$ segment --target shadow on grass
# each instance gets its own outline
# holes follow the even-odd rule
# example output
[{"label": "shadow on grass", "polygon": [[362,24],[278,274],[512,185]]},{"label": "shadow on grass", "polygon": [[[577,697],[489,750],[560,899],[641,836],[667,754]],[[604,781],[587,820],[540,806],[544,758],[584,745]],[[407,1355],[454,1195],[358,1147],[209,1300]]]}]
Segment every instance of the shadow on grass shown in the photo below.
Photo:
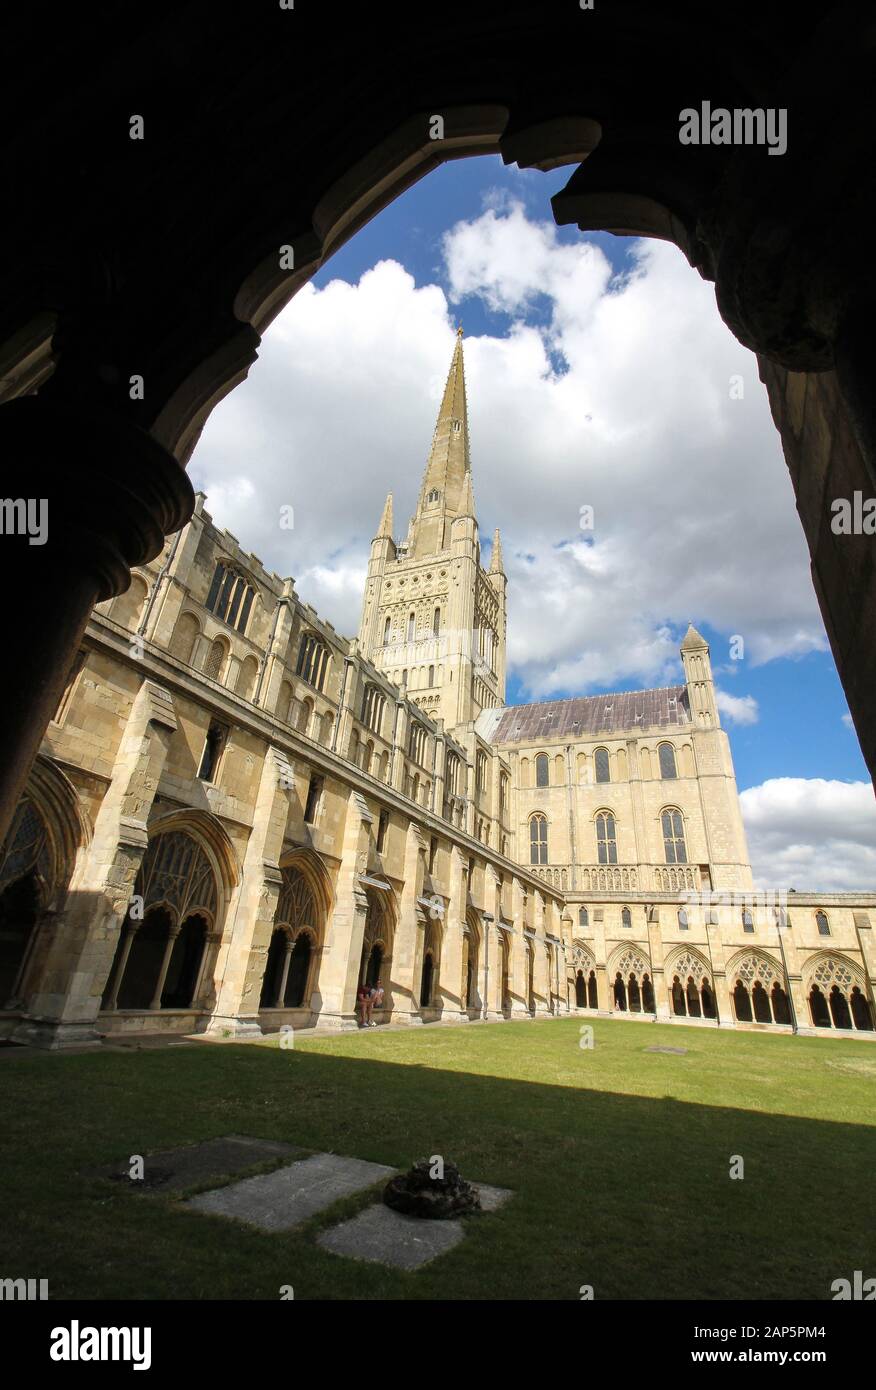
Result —
[{"label": "shadow on grass", "polygon": [[[865,1125],[496,1077],[326,1051],[223,1046],[170,1051],[19,1058],[0,1077],[5,1096],[2,1156],[7,1215],[0,1241],[3,1271],[48,1278],[51,1298],[279,1298],[282,1285],[293,1284],[296,1298],[577,1298],[580,1285],[593,1284],[596,1298],[682,1298],[827,1299],[832,1281],[859,1269],[875,1274],[876,1191],[870,1177],[876,1157],[876,1130]],[[436,1153],[459,1164],[466,1178],[512,1189],[516,1197],[501,1213],[473,1217],[460,1247],[416,1273],[406,1274],[332,1256],[314,1244],[315,1231],[360,1209],[366,1197],[351,1198],[294,1232],[269,1236],[227,1220],[196,1214],[160,1191],[146,1198],[84,1173],[86,1169],[167,1147],[233,1133],[285,1141],[306,1149],[336,1152],[400,1167]],[[729,1178],[733,1155],[744,1158],[744,1181]]]}]

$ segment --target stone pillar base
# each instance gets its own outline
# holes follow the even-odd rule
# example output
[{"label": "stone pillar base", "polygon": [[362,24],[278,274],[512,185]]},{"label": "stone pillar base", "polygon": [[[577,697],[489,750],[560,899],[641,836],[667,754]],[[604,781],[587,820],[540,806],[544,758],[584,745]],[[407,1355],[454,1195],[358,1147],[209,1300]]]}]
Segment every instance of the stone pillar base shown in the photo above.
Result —
[{"label": "stone pillar base", "polygon": [[58,1050],[70,1047],[83,1047],[96,1048],[102,1045],[102,1037],[96,1030],[94,1022],[73,1023],[58,1021],[24,1019],[11,1034],[11,1041],[51,1050]]},{"label": "stone pillar base", "polygon": [[504,1013],[498,1010],[487,1010],[483,1020],[486,1022],[502,1022],[506,1021],[506,1017]]},{"label": "stone pillar base", "polygon": [[210,1037],[244,1038],[248,1037],[259,1038],[264,1036],[259,1019],[253,1016],[227,1016],[213,1015],[204,1031],[204,1035]]},{"label": "stone pillar base", "polygon": [[354,1013],[348,1014],[321,1012],[314,1021],[314,1026],[327,1031],[345,1032],[350,1031],[359,1031],[360,1025],[359,1017]]}]

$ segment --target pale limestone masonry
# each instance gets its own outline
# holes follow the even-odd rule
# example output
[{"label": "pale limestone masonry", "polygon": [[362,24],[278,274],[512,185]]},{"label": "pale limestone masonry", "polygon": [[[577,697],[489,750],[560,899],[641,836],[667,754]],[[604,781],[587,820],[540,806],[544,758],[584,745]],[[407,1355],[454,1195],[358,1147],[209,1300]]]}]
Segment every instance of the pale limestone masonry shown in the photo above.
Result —
[{"label": "pale limestone masonry", "polygon": [[681,646],[682,685],[506,707],[506,583],[498,531],[484,569],[474,508],[461,332],[455,350],[415,514],[402,541],[394,538],[392,499],[387,500],[372,547],[358,639],[344,639],[230,534],[215,527],[200,494],[194,516],[120,597],[96,608],[0,859],[0,1034],[56,1047],[117,1033],[210,1031],[228,1037],[303,1027],[354,1028],[363,979],[385,991],[373,1019],[408,1024],[602,1013],[873,1038],[876,894],[754,894],[728,736],[720,725],[707,643],[691,626]]}]

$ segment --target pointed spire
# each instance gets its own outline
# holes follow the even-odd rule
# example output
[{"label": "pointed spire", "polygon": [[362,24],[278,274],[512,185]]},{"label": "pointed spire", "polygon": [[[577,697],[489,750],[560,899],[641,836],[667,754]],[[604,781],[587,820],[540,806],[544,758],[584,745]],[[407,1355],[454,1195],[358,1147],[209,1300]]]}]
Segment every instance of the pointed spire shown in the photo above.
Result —
[{"label": "pointed spire", "polygon": [[457,510],[457,517],[475,517],[475,507],[471,471],[466,471],[464,478],[462,490]]},{"label": "pointed spire", "polygon": [[427,496],[437,491],[441,494],[441,505],[452,514],[466,514],[460,512],[460,499],[470,467],[468,421],[463,354],[463,335],[461,325],[457,331],[451,364],[440,407],[424,476],[420,499],[421,509]]},{"label": "pointed spire", "polygon": [[393,540],[393,495],[391,491],[387,496],[380,522],[377,534],[375,539],[385,538]]},{"label": "pointed spire", "polygon": [[499,528],[496,528],[493,538],[490,567],[489,573],[504,573],[500,534]]},{"label": "pointed spire", "polygon": [[681,646],[681,651],[708,649],[708,644],[697,630],[690,624]]}]

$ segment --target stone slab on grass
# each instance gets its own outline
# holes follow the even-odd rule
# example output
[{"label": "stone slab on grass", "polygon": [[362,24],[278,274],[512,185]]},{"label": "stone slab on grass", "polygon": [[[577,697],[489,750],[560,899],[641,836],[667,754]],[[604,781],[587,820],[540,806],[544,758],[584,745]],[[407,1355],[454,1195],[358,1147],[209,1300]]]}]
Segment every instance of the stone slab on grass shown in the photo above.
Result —
[{"label": "stone slab on grass", "polygon": [[144,1156],[144,1174],[142,1180],[131,1180],[130,1175],[130,1162],[128,1158],[117,1164],[97,1170],[95,1175],[125,1182],[133,1190],[180,1194],[209,1181],[243,1173],[269,1161],[293,1158],[301,1154],[301,1149],[290,1144],[245,1136],[229,1135]]},{"label": "stone slab on grass", "polygon": [[251,1178],[191,1198],[185,1205],[203,1213],[223,1216],[244,1222],[267,1232],[283,1232],[298,1226],[340,1199],[352,1195],[394,1175],[395,1169],[379,1164],[331,1154],[319,1153],[269,1173]]},{"label": "stone slab on grass", "polygon": [[[379,1201],[355,1217],[319,1234],[316,1242],[329,1252],[352,1259],[381,1264],[401,1270],[415,1270],[455,1247],[462,1239],[466,1229],[478,1220],[475,1214],[464,1219],[440,1220],[421,1219],[402,1215]],[[512,1195],[511,1191],[482,1184],[471,1184],[478,1189],[483,1212],[497,1211]]]},{"label": "stone slab on grass", "polygon": [[645,1049],[647,1052],[680,1055],[687,1055],[688,1049],[683,1047],[661,1046],[653,1046]]}]

